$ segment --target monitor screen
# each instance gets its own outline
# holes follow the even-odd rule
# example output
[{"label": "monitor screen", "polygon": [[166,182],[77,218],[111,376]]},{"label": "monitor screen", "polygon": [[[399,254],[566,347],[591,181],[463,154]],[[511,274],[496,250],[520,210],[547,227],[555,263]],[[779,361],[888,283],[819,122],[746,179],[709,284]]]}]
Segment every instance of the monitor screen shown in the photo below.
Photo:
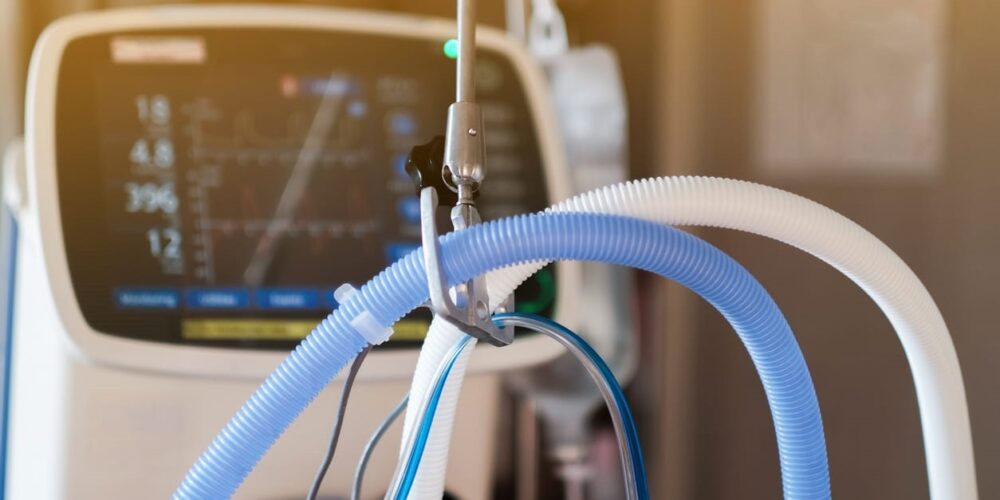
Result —
[{"label": "monitor screen", "polygon": [[[447,41],[384,35],[286,29],[215,28],[130,32],[83,37],[67,45],[59,72],[55,127],[58,193],[71,280],[84,317],[93,329],[105,334],[156,342],[269,349],[290,349],[337,305],[332,291],[344,283],[359,285],[419,245],[419,200],[403,167],[410,148],[444,132],[447,106],[454,100],[454,64]],[[476,90],[484,110],[489,178],[478,204],[484,220],[540,210],[549,204],[536,129],[519,74],[501,53],[480,49]],[[518,290],[518,309],[551,315],[555,297],[554,269],[549,267]],[[392,345],[405,347],[422,339],[431,314],[417,310],[398,325]],[[445,209],[438,227],[450,227]]]}]

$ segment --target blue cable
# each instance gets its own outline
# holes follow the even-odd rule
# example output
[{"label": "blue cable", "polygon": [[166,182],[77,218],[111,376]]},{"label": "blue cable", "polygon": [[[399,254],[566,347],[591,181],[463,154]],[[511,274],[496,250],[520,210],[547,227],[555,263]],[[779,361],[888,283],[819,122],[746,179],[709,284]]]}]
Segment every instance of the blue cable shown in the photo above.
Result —
[{"label": "blue cable", "polygon": [[[548,318],[533,314],[506,313],[494,315],[494,321],[502,326],[516,320],[526,320],[530,322],[539,323],[562,335],[561,340],[571,342],[577,350],[585,355],[591,364],[599,370],[601,378],[611,390],[613,397],[613,405],[609,405],[609,411],[619,414],[624,433],[628,441],[625,447],[631,455],[636,490],[642,499],[649,499],[648,482],[640,440],[636,424],[625,394],[612,370],[603,359],[586,340],[568,328]],[[522,326],[533,327],[523,323],[518,323]]]},{"label": "blue cable", "polygon": [[443,369],[436,378],[434,387],[427,401],[419,427],[416,431],[416,437],[406,463],[399,490],[396,499],[403,499],[407,498],[414,482],[433,423],[437,408],[449,376],[455,364],[473,337],[465,336],[457,342]]},{"label": "blue cable", "polygon": [[[599,380],[595,380],[600,387],[601,382],[610,390],[611,400],[606,399],[610,411],[617,415],[627,442],[621,444],[624,462],[628,453],[630,465],[626,465],[626,481],[633,480],[638,499],[649,500],[648,482],[637,428],[624,392],[610,368],[597,352],[580,336],[556,322],[538,315],[509,313],[495,315],[494,320],[500,327],[516,325],[536,329],[551,336],[571,349],[574,355],[581,353],[586,359],[585,363],[596,369]],[[439,375],[434,382],[433,390],[424,408],[412,447],[405,463],[402,479],[395,500],[407,499],[419,469],[421,458],[433,424],[438,403],[454,364],[468,345],[471,337],[465,336],[457,342]]]},{"label": "blue cable", "polygon": [[19,234],[18,220],[9,206],[4,205],[0,210],[0,227],[3,231],[6,259],[6,287],[3,291],[4,299],[1,303],[4,309],[0,316],[4,328],[0,344],[2,364],[0,368],[0,417],[0,500],[6,497],[7,467],[9,452],[10,415],[13,344],[14,315],[16,286],[17,249]]}]

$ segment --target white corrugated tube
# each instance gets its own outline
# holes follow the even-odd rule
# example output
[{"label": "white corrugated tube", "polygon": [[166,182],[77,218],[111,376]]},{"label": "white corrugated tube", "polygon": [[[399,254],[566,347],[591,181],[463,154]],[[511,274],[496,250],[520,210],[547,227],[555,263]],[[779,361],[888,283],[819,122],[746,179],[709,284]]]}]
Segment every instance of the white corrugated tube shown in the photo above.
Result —
[{"label": "white corrugated tube", "polygon": [[[920,410],[931,498],[935,500],[974,500],[978,498],[971,433],[965,391],[957,355],[946,325],[932,297],[911,269],[887,246],[861,226],[830,209],[806,198],[764,185],[730,179],[701,177],[662,177],[628,182],[591,191],[553,206],[549,211],[602,213],[631,216],[665,224],[718,227],[746,231],[787,243],[820,258],[854,281],[876,302],[898,333],[911,369]],[[473,351],[470,347],[449,377],[410,498],[440,500],[443,490],[451,428],[468,356]],[[417,364],[404,429],[404,437],[414,429],[414,415],[442,358],[463,334],[445,321],[434,319]],[[486,275],[492,309],[498,306],[516,287],[547,263],[534,263],[497,270]]]}]

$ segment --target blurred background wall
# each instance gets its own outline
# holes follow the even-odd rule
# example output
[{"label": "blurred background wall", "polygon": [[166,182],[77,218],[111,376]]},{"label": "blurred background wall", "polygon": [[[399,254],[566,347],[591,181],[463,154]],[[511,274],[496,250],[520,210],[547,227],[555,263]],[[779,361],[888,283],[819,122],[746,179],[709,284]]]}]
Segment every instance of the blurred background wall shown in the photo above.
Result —
[{"label": "blurred background wall", "polygon": [[[1000,269],[993,260],[1000,249],[998,174],[1000,116],[999,3],[987,0],[781,1],[676,0],[662,13],[673,28],[658,59],[666,74],[661,87],[669,96],[659,104],[669,126],[661,127],[666,173],[733,176],[779,186],[824,203],[862,224],[896,250],[917,272],[937,300],[955,339],[969,394],[982,499],[1000,497],[1000,447],[997,357],[1000,342],[990,315],[999,303],[996,287]],[[774,295],[798,335],[815,378],[828,434],[834,494],[846,498],[927,498],[927,491],[915,397],[900,346],[883,316],[854,285],[817,260],[776,243],[731,232],[706,231],[704,235],[746,265]],[[766,408],[743,349],[714,312],[697,303],[688,321],[683,352],[691,356],[690,367],[676,383],[688,387],[686,425],[668,434],[683,442],[687,455],[675,477],[685,482],[684,493],[697,498],[775,498],[779,493],[775,458]]]},{"label": "blurred background wall", "polygon": [[[1000,377],[996,367],[1000,344],[992,314],[1000,305],[1000,268],[993,259],[1000,253],[1000,169],[1000,29],[1000,3],[992,0],[636,0],[627,2],[561,0],[573,43],[607,43],[619,50],[629,96],[632,176],[691,174],[736,177],[775,185],[811,198],[844,213],[880,237],[912,266],[937,300],[954,335],[969,392],[982,498],[1000,498]],[[815,379],[826,423],[834,493],[839,498],[911,499],[928,497],[915,395],[901,348],[886,319],[860,290],[825,264],[781,244],[732,232],[698,231],[747,266],[775,296],[799,338]],[[643,365],[630,395],[640,417],[655,499],[767,499],[780,497],[776,446],[762,390],[742,346],[721,317],[683,290],[643,276]],[[23,71],[31,44],[41,28],[56,16],[74,11],[153,2],[120,0],[0,0],[0,93],[0,141],[7,141],[19,128]],[[454,16],[452,0],[345,0],[314,3]],[[482,21],[502,27],[502,0],[480,0]]]}]

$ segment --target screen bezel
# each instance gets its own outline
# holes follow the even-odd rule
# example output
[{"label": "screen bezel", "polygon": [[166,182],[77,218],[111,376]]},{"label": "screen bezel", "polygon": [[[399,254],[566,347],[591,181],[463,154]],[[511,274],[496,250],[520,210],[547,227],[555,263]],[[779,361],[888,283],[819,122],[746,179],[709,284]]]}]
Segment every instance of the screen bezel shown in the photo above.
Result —
[{"label": "screen bezel", "polygon": [[[83,316],[70,280],[57,195],[54,124],[59,67],[66,44],[77,37],[152,29],[230,27],[253,28],[295,28],[381,34],[392,33],[405,38],[440,39],[454,35],[454,23],[424,18],[386,15],[350,10],[302,7],[165,7],[111,11],[67,17],[51,25],[39,39],[30,68],[26,112],[26,152],[30,198],[37,213],[34,228],[42,253],[49,286],[68,339],[83,354],[96,361],[130,368],[188,374],[248,377],[264,377],[285,355],[286,351],[263,351],[155,343],[110,336],[91,329]],[[569,194],[568,175],[554,119],[546,97],[547,88],[539,68],[523,48],[498,31],[484,28],[478,31],[478,44],[508,58],[522,82],[536,127],[546,175],[550,201],[565,199]],[[528,366],[551,358],[560,352],[559,347],[541,337],[523,339],[504,349],[481,349],[473,366],[482,371]],[[417,349],[402,349],[375,353],[369,360],[369,378],[394,378],[411,376]],[[576,317],[570,292],[580,280],[578,263],[560,263],[558,273],[557,320],[572,327],[572,319]]]},{"label": "screen bezel", "polygon": [[[395,259],[392,247],[420,244],[411,226],[404,229],[391,207],[403,197],[416,201],[410,180],[399,182],[389,164],[390,158],[445,127],[445,111],[455,93],[447,84],[453,80],[454,61],[441,53],[442,40],[415,40],[388,34],[360,34],[308,29],[215,27],[209,28],[149,30],[78,37],[67,44],[60,69],[56,107],[56,173],[67,256],[78,303],[90,327],[102,333],[139,340],[205,346],[288,351],[299,343],[293,336],[302,335],[329,313],[330,292],[342,283],[363,284]],[[190,213],[191,199],[183,193],[194,186],[186,181],[199,170],[199,163],[183,152],[168,171],[183,206],[170,224],[158,215],[124,215],[114,208],[127,201],[116,198],[118,179],[149,183],[151,172],[132,172],[108,141],[122,149],[121,135],[141,134],[146,141],[153,140],[140,122],[130,123],[135,107],[122,105],[122,96],[148,92],[150,83],[171,95],[179,122],[153,132],[158,137],[167,134],[176,150],[185,152],[197,142],[186,130],[184,109],[193,99],[210,98],[215,104],[254,108],[259,111],[297,101],[288,98],[266,103],[264,96],[278,93],[278,75],[316,74],[318,65],[332,65],[370,101],[374,117],[362,121],[367,138],[361,148],[372,156],[367,168],[331,174],[326,169],[315,173],[312,194],[334,205],[348,198],[346,176],[371,194],[372,215],[383,228],[364,242],[376,247],[360,253],[355,240],[334,239],[325,256],[287,259],[271,281],[250,285],[215,267],[219,281],[200,281],[191,270],[198,216]],[[488,148],[487,157],[497,160],[496,191],[487,190],[479,200],[484,219],[497,217],[489,208],[520,202],[519,208],[505,212],[510,215],[546,209],[549,200],[537,136],[522,87],[519,83],[488,87],[478,92],[484,106],[499,102],[509,104],[508,125],[489,126],[497,135],[515,133],[520,148]],[[178,276],[161,274],[144,256],[138,237],[124,238],[121,227],[158,227],[171,224],[187,243],[178,246],[190,269]],[[195,44],[200,55],[196,61],[121,62],[113,56],[115,44],[135,40]],[[422,85],[421,98],[402,103],[379,103],[375,81],[385,75],[403,75]],[[423,124],[423,132],[399,141],[381,130],[376,114],[404,106]],[[396,334],[381,349],[418,348],[423,340],[415,337],[430,321],[430,312],[421,307],[400,321]],[[315,294],[312,308],[260,308],[255,291],[305,290]],[[223,290],[243,297],[239,307],[190,307],[185,297],[198,290]],[[114,296],[127,291],[172,297],[173,307],[121,307]],[[513,82],[518,80],[510,60],[482,47],[476,59]],[[499,164],[505,150],[522,161],[523,174],[505,180]],[[232,74],[243,80],[240,91],[253,87],[253,97],[235,98],[236,88],[218,91],[231,83]],[[532,298],[542,282],[532,277],[522,287],[517,299]],[[218,175],[225,177],[244,167],[215,161]],[[229,242],[235,253],[226,253],[225,262],[237,262],[246,245]],[[346,207],[329,206],[319,212],[341,218]],[[228,182],[211,197],[225,195],[241,188]],[[444,206],[437,217],[442,228],[451,226]],[[270,324],[271,338],[247,326]],[[504,192],[515,181],[518,194],[490,196]],[[223,209],[217,202],[210,212],[217,218]],[[536,312],[551,317],[552,306]],[[316,266],[303,274],[302,262]],[[221,216],[230,219],[244,216],[239,212]]]}]

